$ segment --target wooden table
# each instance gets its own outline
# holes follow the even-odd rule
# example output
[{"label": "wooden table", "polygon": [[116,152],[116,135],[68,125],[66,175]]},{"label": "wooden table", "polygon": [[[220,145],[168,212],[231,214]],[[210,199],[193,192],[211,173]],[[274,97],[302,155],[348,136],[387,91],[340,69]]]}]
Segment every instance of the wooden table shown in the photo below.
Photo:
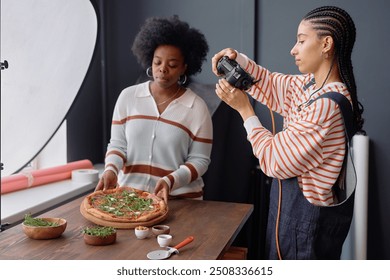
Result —
[{"label": "wooden table", "polygon": [[[138,260],[147,259],[147,253],[160,248],[154,236],[141,240],[135,237],[133,229],[118,229],[117,240],[115,244],[106,246],[91,246],[84,243],[81,231],[85,227],[92,224],[82,216],[79,209],[83,196],[41,215],[41,217],[64,217],[68,222],[67,228],[60,238],[48,240],[33,240],[24,235],[20,224],[15,226],[0,233],[0,259],[35,259],[42,260],[46,259],[65,260],[85,260],[89,259],[96,260],[110,259],[115,260],[125,260],[129,259]],[[170,259],[177,260],[192,259],[203,260],[220,259],[224,253],[229,247],[253,211],[253,206],[249,204],[209,201],[187,200],[171,200],[169,204],[169,214],[166,220],[161,223],[170,225],[173,238],[172,247],[190,235],[194,236],[194,241],[181,249],[179,254],[172,255]]]}]

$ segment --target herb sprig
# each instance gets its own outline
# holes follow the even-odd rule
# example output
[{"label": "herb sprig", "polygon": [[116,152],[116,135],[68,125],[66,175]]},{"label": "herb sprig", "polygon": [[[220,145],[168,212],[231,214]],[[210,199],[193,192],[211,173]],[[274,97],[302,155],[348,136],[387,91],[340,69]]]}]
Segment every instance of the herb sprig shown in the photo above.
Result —
[{"label": "herb sprig", "polygon": [[112,227],[108,226],[95,226],[91,227],[87,227],[81,231],[83,232],[81,233],[89,235],[105,237],[110,235],[116,232],[116,229]]},{"label": "herb sprig", "polygon": [[129,212],[136,216],[139,215],[139,211],[149,211],[154,209],[152,205],[153,199],[146,199],[138,197],[135,192],[122,191],[122,197],[120,198],[110,194],[104,197],[105,201],[104,203],[100,205],[100,209],[106,212],[114,214],[117,216],[122,216],[126,214],[123,212]]},{"label": "herb sprig", "polygon": [[54,227],[60,225],[56,222],[51,222],[41,218],[33,218],[30,213],[25,215],[24,224],[28,226],[45,227]]}]

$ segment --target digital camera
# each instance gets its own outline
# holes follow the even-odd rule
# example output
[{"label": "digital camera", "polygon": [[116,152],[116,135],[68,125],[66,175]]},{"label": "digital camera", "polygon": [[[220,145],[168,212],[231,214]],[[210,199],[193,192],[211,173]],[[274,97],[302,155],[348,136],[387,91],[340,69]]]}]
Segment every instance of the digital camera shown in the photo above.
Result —
[{"label": "digital camera", "polygon": [[218,61],[217,66],[217,70],[219,74],[223,75],[230,85],[244,91],[248,90],[252,85],[258,82],[249,74],[234,60],[229,59],[226,55]]}]

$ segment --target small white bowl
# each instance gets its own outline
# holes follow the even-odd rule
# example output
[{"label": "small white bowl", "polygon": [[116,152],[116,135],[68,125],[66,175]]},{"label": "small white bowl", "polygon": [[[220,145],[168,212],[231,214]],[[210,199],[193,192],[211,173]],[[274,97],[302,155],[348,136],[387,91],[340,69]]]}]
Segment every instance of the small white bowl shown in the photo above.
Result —
[{"label": "small white bowl", "polygon": [[147,227],[141,226],[137,226],[139,227],[136,227],[134,231],[137,238],[139,239],[143,239],[147,238],[150,234],[150,229]]},{"label": "small white bowl", "polygon": [[157,236],[157,241],[160,246],[161,247],[165,247],[169,246],[172,240],[172,236],[168,234],[161,234]]}]

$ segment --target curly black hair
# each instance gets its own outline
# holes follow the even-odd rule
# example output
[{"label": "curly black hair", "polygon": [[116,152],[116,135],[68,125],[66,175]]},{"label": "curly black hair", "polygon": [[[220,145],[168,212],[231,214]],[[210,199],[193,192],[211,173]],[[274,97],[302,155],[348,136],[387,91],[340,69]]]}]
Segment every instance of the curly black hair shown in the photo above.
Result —
[{"label": "curly black hair", "polygon": [[198,30],[190,27],[188,23],[181,21],[177,15],[175,15],[167,18],[157,17],[152,17],[147,19],[136,36],[131,49],[138,61],[144,69],[146,69],[151,66],[155,50],[158,46],[165,45],[170,45],[178,47],[181,51],[184,57],[185,62],[187,65],[186,75],[189,76],[194,75],[202,71],[202,65],[205,60],[206,62],[206,56],[209,50],[208,44],[203,34]]}]

